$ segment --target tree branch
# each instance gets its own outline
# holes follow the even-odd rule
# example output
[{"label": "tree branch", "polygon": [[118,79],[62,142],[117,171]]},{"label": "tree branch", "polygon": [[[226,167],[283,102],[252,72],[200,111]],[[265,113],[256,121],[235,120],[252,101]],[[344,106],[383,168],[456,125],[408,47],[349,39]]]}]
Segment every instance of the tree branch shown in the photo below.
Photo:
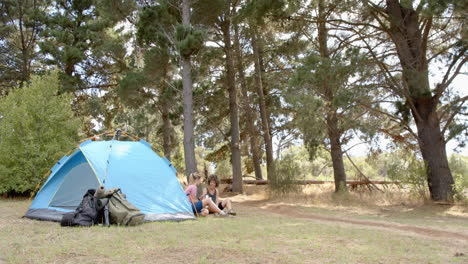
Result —
[{"label": "tree branch", "polygon": [[[458,111],[454,111],[449,118],[446,123],[443,129],[442,130],[442,135],[444,135],[445,131],[446,131],[456,115],[458,114]],[[466,101],[464,101],[460,104],[459,108],[461,108]]]},{"label": "tree branch", "polygon": [[[377,190],[382,192],[376,185],[369,180],[369,178],[364,175],[364,174],[357,166],[353,161],[348,154],[348,153],[345,152],[345,154],[348,159],[353,166],[358,172],[360,176],[361,177],[365,179],[365,181],[366,181],[371,184],[371,186],[375,188]],[[370,187],[369,185],[369,189],[370,191]]]},{"label": "tree branch", "polygon": [[[428,35],[432,26],[432,17],[429,17],[426,21],[423,33],[422,40],[422,54],[426,54],[427,51]],[[420,1],[423,2],[425,1]]]},{"label": "tree branch", "polygon": [[464,96],[466,97],[457,98],[459,99],[453,101],[448,104],[443,106],[439,109],[440,111],[443,110],[443,111],[439,116],[440,119],[444,119],[442,118],[448,113],[449,109],[451,106],[460,102],[464,103],[464,101],[468,100],[468,96]]},{"label": "tree branch", "polygon": [[[453,60],[446,72],[442,81],[442,82],[437,85],[435,98],[438,100],[446,89],[451,83],[454,79],[459,73],[464,64],[468,61],[468,57],[466,55],[465,57],[466,48],[463,48],[458,55]],[[463,59],[458,65],[456,69],[453,73],[451,77],[449,77],[450,73],[452,69],[456,64],[458,60],[463,57]]]},{"label": "tree branch", "polygon": [[428,63],[429,63],[438,56],[444,53],[448,50],[452,48],[458,44],[459,43],[455,42],[450,45],[444,48],[438,52],[434,54],[428,59]]},{"label": "tree branch", "polygon": [[[457,111],[454,111],[450,116],[447,121],[442,130],[442,135],[444,135],[445,131],[446,131],[456,115],[460,112]],[[461,103],[458,107],[458,109],[460,109],[466,101],[468,98],[468,96],[466,96],[456,101],[459,102],[461,101]],[[455,103],[452,103],[449,105],[453,105]]]},{"label": "tree branch", "polygon": [[358,102],[358,104],[370,110],[371,111],[384,115],[390,118],[390,120],[401,125],[412,135],[416,138],[418,138],[416,133],[412,130],[410,126],[408,126],[404,120],[400,118],[383,111],[377,109],[364,103],[360,102]]}]

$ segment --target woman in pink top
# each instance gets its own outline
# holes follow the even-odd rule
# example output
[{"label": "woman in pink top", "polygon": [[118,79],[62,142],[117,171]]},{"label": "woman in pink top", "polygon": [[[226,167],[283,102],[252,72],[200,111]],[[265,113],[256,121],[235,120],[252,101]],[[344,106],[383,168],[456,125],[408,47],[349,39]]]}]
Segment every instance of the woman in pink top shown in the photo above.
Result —
[{"label": "woman in pink top", "polygon": [[195,215],[201,214],[199,215],[206,216],[209,212],[216,213],[222,216],[229,216],[218,208],[213,202],[210,198],[205,198],[202,200],[198,200],[197,196],[197,186],[201,184],[202,180],[201,176],[197,173],[191,173],[190,177],[193,183],[186,188],[185,192],[188,198],[192,205],[192,209]]}]

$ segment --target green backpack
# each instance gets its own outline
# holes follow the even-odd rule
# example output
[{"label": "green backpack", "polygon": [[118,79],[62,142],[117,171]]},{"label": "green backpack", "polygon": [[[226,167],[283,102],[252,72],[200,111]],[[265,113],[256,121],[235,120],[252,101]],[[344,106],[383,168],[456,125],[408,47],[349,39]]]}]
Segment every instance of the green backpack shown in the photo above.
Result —
[{"label": "green backpack", "polygon": [[143,223],[145,215],[137,208],[132,204],[126,200],[126,196],[117,188],[113,188],[105,191],[113,195],[109,196],[108,208],[109,212],[110,224],[115,224],[119,225],[132,226],[138,225]]}]

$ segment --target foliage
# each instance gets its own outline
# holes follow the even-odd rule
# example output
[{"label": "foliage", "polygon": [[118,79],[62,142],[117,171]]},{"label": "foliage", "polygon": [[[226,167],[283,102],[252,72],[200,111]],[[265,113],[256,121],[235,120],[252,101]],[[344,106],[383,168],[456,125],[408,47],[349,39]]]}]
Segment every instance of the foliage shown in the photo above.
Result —
[{"label": "foliage", "polygon": [[80,122],[73,114],[70,103],[73,97],[69,94],[56,95],[60,88],[57,73],[45,76],[32,78],[31,83],[22,88],[13,89],[5,98],[0,99],[0,154],[0,193],[27,193],[33,191],[38,184],[43,180],[43,176],[54,163],[76,143],[78,130]]},{"label": "foliage", "polygon": [[449,165],[451,170],[453,174],[454,180],[455,182],[453,187],[455,192],[454,198],[457,200],[464,200],[468,199],[468,157],[464,157],[459,155],[453,154],[449,160]]},{"label": "foliage", "polygon": [[398,181],[404,184],[408,184],[410,187],[410,191],[414,194],[421,197],[426,198],[428,197],[427,183],[426,172],[426,168],[423,161],[417,158],[415,154],[407,150],[398,150],[394,152],[389,154],[389,158],[384,165],[387,169],[387,173],[389,178],[394,181]]},{"label": "foliage", "polygon": [[[117,90],[119,95],[126,105],[136,109],[143,104],[153,106],[147,110],[154,120],[162,119],[161,125],[156,130],[158,135],[162,135],[165,155],[170,155],[171,149],[175,150],[178,163],[181,159],[177,153],[180,149],[175,135],[181,120],[182,104],[180,89],[182,88],[182,83],[178,78],[177,66],[179,51],[176,47],[182,37],[177,35],[180,21],[180,12],[171,0],[162,0],[156,5],[145,5],[139,13],[135,35],[138,46],[133,55],[144,56],[144,65],[128,73],[121,79]],[[145,126],[154,126],[150,121]],[[179,166],[179,171],[184,171],[183,166]]]},{"label": "foliage", "polygon": [[119,21],[126,18],[135,8],[133,1],[115,1],[111,4],[102,1],[88,0],[68,0],[62,1],[56,0],[51,2],[51,8],[42,12],[39,20],[46,28],[41,34],[39,45],[41,52],[44,56],[44,64],[56,66],[60,71],[59,77],[63,84],[63,89],[67,91],[73,91],[106,85],[110,84],[112,77],[112,72],[127,68],[123,57],[127,54],[123,43],[126,39],[121,27],[115,27]]},{"label": "foliage", "polygon": [[171,47],[170,43],[173,39],[174,32],[171,28],[172,25],[177,24],[180,16],[174,7],[166,1],[160,1],[159,5],[149,6],[144,6],[139,14],[138,21],[136,25],[137,31],[136,33],[137,39],[141,46],[143,44],[149,45],[150,44],[155,44],[160,47]]},{"label": "foliage", "polygon": [[179,24],[176,29],[176,33],[177,45],[180,55],[184,57],[189,57],[194,54],[198,52],[203,46],[205,39],[206,32],[203,30],[197,30],[191,27],[189,27]]},{"label": "foliage", "polygon": [[296,161],[294,155],[285,155],[282,160],[276,162],[276,176],[274,180],[270,179],[268,186],[274,195],[283,195],[294,192],[299,192],[301,189],[300,185],[297,184],[297,180],[305,178],[305,171],[301,170],[300,164]]},{"label": "foliage", "polygon": [[[448,140],[461,132],[466,125],[456,122],[466,114],[462,106],[468,97],[455,101],[450,87],[456,76],[463,72],[463,68],[467,61],[466,56],[467,47],[466,42],[465,20],[461,12],[466,8],[466,4],[451,0],[443,1],[410,1],[388,0],[375,3],[368,1],[363,2],[367,13],[366,23],[362,23],[363,17],[356,17],[353,21],[367,26],[360,36],[373,58],[384,63],[378,64],[382,74],[389,84],[387,88],[397,100],[401,101],[400,106],[406,104],[411,108],[412,124],[407,125],[408,119],[404,116],[408,111],[397,107],[403,118],[392,118],[395,125],[405,128],[416,139],[425,162],[428,182],[433,184],[429,188],[432,200],[446,200],[451,201],[454,193],[452,186],[454,182],[448,163],[446,152],[442,150]],[[431,69],[437,67],[440,77],[434,82],[429,80]],[[386,34],[386,40],[382,41],[367,37],[377,34]],[[465,119],[460,122],[466,123]]]},{"label": "foliage", "polygon": [[[464,16],[466,3],[455,0],[430,0],[346,1],[264,0],[242,1],[208,0],[190,1],[190,26],[182,25],[180,0],[135,1],[89,0],[5,0],[0,2],[0,96],[6,96],[11,89],[27,83],[31,74],[41,74],[48,69],[57,68],[61,84],[59,93],[73,90],[72,104],[75,115],[83,117],[82,127],[89,136],[100,129],[125,128],[151,142],[158,149],[170,154],[171,161],[179,171],[184,171],[184,149],[182,138],[183,99],[181,76],[190,76],[193,83],[194,144],[197,149],[198,170],[205,168],[204,164],[227,177],[231,174],[229,137],[230,133],[228,84],[233,81],[227,77],[224,36],[220,30],[230,25],[231,42],[238,42],[240,53],[234,56],[234,64],[244,66],[233,70],[235,89],[245,88],[252,111],[259,113],[262,93],[264,98],[268,127],[258,114],[251,118],[258,131],[267,126],[271,131],[251,134],[247,129],[246,107],[239,103],[240,149],[244,172],[251,173],[253,169],[248,139],[256,137],[260,152],[266,149],[261,135],[271,134],[277,146],[276,156],[286,176],[296,169],[307,179],[331,180],[333,175],[327,131],[330,113],[336,113],[337,132],[344,151],[357,138],[371,144],[372,151],[386,148],[379,138],[383,133],[392,139],[394,144],[409,150],[376,154],[374,158],[352,157],[359,170],[372,179],[389,178],[411,184],[414,193],[423,193],[421,183],[427,178],[418,174],[421,166],[414,112],[421,104],[410,98],[412,94],[430,94],[435,101],[434,108],[445,142],[457,141],[462,149],[468,141],[466,92],[454,90],[455,77],[466,68],[467,34]],[[408,71],[398,56],[398,48],[388,34],[392,26],[388,3],[402,4],[402,12],[409,12],[406,22],[416,15],[418,24],[413,30],[421,33],[422,41],[403,41],[404,45],[423,44],[412,48],[421,59],[421,77],[432,76],[428,82],[417,79],[408,86]],[[456,199],[463,199],[467,173],[462,161],[454,160],[449,162],[455,182]],[[343,159],[346,174],[352,179],[358,174],[348,159]],[[191,60],[191,74],[183,75],[179,67],[186,58]],[[321,20],[328,30],[326,42],[317,39]],[[3,157],[17,144],[1,142]],[[293,168],[285,165],[287,160],[294,160]],[[263,94],[256,86],[258,80],[262,84]],[[241,78],[240,68],[244,68],[245,82]],[[254,54],[253,35],[258,41]],[[324,17],[320,18],[320,5],[324,8]]]},{"label": "foliage", "polygon": [[[314,51],[310,52],[302,61],[290,83],[286,96],[286,99],[296,111],[295,120],[295,125],[300,129],[303,134],[305,144],[309,152],[310,158],[313,159],[317,149],[324,142],[327,137],[326,122],[327,113],[339,110],[339,116],[361,116],[364,111],[358,107],[349,107],[360,101],[364,101],[369,99],[368,89],[360,85],[359,79],[356,81],[350,81],[358,77],[365,79],[368,74],[367,63],[364,54],[361,54],[358,49],[352,48],[344,49],[332,58],[323,58]],[[353,118],[340,118],[338,121],[338,126],[341,136],[345,135],[346,131],[357,128],[369,129],[363,119]],[[346,142],[347,138],[341,137],[342,142]]]},{"label": "foliage", "polygon": [[6,94],[8,90],[14,88],[18,83],[22,84],[28,81],[32,73],[36,73],[40,71],[40,65],[36,62],[40,54],[37,49],[38,33],[44,29],[37,20],[37,15],[39,10],[47,8],[48,0],[26,0],[22,1],[10,0],[5,0],[0,2],[0,96]]},{"label": "foliage", "polygon": [[138,108],[140,106],[150,97],[149,93],[145,92],[144,88],[149,82],[145,75],[140,72],[129,72],[119,81],[119,85],[116,90],[118,95],[124,103],[132,107]]}]

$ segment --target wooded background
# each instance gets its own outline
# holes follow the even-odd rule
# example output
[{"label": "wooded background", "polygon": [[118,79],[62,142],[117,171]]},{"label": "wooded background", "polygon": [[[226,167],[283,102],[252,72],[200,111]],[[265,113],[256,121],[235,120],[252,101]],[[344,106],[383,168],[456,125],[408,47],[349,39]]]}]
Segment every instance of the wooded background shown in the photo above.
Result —
[{"label": "wooded background", "polygon": [[[28,194],[43,182],[49,168],[79,140],[105,131],[121,128],[149,141],[184,174],[199,171],[233,178],[233,191],[242,192],[242,175],[252,175],[257,179],[268,179],[272,185],[281,186],[296,179],[335,179],[335,191],[347,191],[346,180],[364,178],[397,180],[417,186],[435,201],[449,201],[460,198],[468,184],[467,158],[457,155],[447,156],[446,143],[452,139],[464,148],[467,137],[467,93],[450,85],[455,78],[466,73],[468,39],[467,22],[468,2],[453,0],[337,0],[291,1],[271,0],[161,0],[154,1],[106,0],[2,0],[0,8],[0,194]],[[354,142],[363,142],[371,150],[360,157],[350,157],[349,152]]]}]

